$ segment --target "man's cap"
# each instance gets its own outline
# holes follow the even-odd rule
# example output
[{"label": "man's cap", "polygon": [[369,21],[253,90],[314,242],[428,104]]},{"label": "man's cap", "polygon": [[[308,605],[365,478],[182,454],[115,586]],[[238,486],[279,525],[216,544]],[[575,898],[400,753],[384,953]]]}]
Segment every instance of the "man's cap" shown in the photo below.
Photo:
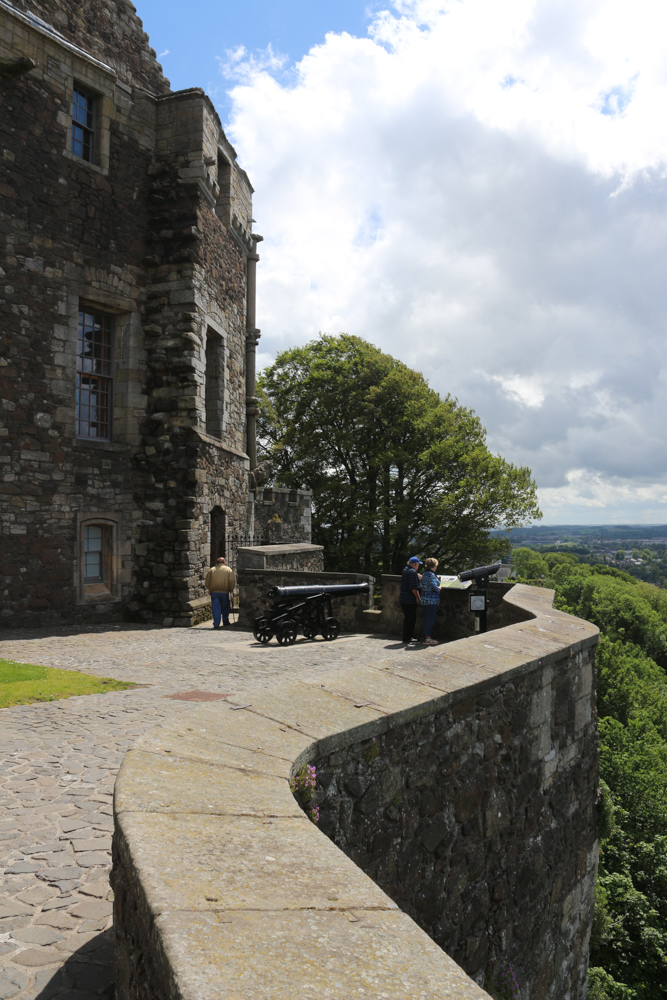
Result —
[{"label": "man's cap", "polygon": [[412,556],[408,561],[410,563],[416,563],[420,564],[421,560],[416,556]]}]

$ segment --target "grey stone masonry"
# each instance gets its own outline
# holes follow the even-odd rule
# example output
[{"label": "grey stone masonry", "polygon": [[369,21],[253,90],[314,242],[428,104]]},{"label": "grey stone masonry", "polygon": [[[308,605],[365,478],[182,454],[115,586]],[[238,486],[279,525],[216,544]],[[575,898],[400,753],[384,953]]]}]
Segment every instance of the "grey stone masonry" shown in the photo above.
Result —
[{"label": "grey stone masonry", "polygon": [[[203,575],[211,560],[213,520],[220,540],[247,534],[248,498],[245,365],[247,261],[257,245],[252,236],[252,187],[222,129],[211,101],[200,88],[172,93],[132,4],[126,0],[34,0],[0,1],[0,151],[3,167],[0,183],[0,626],[127,619],[164,624],[190,624],[190,602],[204,596]],[[113,350],[100,399],[110,391],[109,417],[90,432],[76,423],[79,314],[104,316]],[[90,158],[73,152],[71,140],[73,88],[85,93],[92,106]],[[102,568],[92,578],[83,556],[89,527],[99,529]]]},{"label": "grey stone masonry", "polygon": [[311,516],[311,494],[304,490],[291,490],[279,487],[263,487],[250,492],[250,503],[252,507],[252,521],[255,537],[264,541],[268,544],[295,543],[310,543],[312,533]]},{"label": "grey stone masonry", "polygon": [[[599,632],[593,625],[552,609],[553,592],[517,585],[504,599],[530,619],[413,655],[353,661],[347,668],[232,696],[146,734],[125,758],[115,785],[113,863],[116,989],[119,1000],[319,997],[343,1000],[359,995],[396,1000],[483,1000],[490,978],[511,964],[519,983],[519,1000],[584,1000],[598,852],[596,800],[598,791],[594,651]],[[314,797],[289,793],[309,776],[315,784]]]}]

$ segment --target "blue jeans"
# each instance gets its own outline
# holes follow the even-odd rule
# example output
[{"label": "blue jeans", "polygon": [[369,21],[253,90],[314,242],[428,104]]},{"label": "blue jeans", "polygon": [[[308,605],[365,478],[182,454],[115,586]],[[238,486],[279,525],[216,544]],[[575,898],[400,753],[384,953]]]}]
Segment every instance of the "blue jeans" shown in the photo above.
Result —
[{"label": "blue jeans", "polygon": [[426,604],[422,603],[423,616],[424,632],[425,637],[431,637],[437,611],[438,605],[434,604]]},{"label": "blue jeans", "polygon": [[211,592],[211,602],[214,626],[219,627],[222,618],[224,625],[229,625],[230,602],[228,593],[224,592]]}]

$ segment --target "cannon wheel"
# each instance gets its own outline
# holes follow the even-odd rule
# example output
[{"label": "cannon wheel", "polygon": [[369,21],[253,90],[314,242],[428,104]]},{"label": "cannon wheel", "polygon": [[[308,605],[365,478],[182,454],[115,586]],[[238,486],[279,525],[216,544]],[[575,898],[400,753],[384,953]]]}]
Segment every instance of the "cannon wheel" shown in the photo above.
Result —
[{"label": "cannon wheel", "polygon": [[269,619],[263,616],[261,616],[254,621],[253,634],[256,640],[263,644],[268,644],[271,640],[274,633]]},{"label": "cannon wheel", "polygon": [[297,627],[295,622],[290,620],[285,620],[279,627],[277,635],[278,643],[282,645],[292,644],[296,641],[297,635]]},{"label": "cannon wheel", "polygon": [[340,632],[340,625],[337,619],[329,616],[324,622],[323,635],[326,640],[333,640],[337,638]]},{"label": "cannon wheel", "polygon": [[310,640],[314,640],[317,635],[317,630],[309,623],[302,626],[302,631],[305,638]]}]

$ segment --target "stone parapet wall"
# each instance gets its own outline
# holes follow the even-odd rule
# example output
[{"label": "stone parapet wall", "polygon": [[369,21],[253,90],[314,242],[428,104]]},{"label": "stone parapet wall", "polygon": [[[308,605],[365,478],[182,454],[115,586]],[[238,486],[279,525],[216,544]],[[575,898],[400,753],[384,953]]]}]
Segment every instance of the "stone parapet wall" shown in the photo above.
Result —
[{"label": "stone parapet wall", "polygon": [[[117,998],[259,1000],[303,997],[483,1000],[486,972],[511,963],[518,977],[520,1000],[584,1000],[598,845],[596,824],[597,768],[594,654],[597,628],[551,608],[552,592],[517,585],[505,599],[532,619],[406,657],[404,666],[393,659],[252,693],[252,704],[231,698],[148,733],[124,759],[115,788],[114,870]],[[307,763],[316,767],[319,828],[310,822],[290,792],[289,780]]]},{"label": "stone parapet wall", "polygon": [[[360,745],[355,753],[346,748],[313,761],[322,790],[316,796],[320,828],[476,981],[483,985],[503,963],[510,961],[524,996],[546,1000],[585,996],[589,933],[597,855],[594,791],[597,783],[596,731],[591,719],[593,648],[586,648],[565,659],[552,657],[537,668],[501,683],[483,683],[465,700],[405,722]],[[400,671],[403,678],[425,680],[429,672],[420,665]]]},{"label": "stone parapet wall", "polygon": [[[432,635],[440,641],[447,642],[475,634],[475,615],[469,611],[469,591],[444,588],[440,592],[440,600]],[[488,614],[487,627],[491,630],[529,619],[529,614],[504,598],[514,587],[513,583],[490,583],[488,590]],[[404,617],[399,601],[400,575],[383,575],[381,579],[381,594],[382,614],[376,620],[376,631],[383,631],[388,634],[401,635]],[[416,636],[421,634],[422,608],[418,609]]]},{"label": "stone parapet wall", "polygon": [[362,631],[363,625],[362,613],[373,604],[374,578],[363,574],[354,574],[311,572],[277,569],[247,569],[239,573],[239,623],[242,627],[251,628],[256,617],[270,608],[273,602],[268,595],[270,589],[275,586],[331,585],[369,583],[368,592],[344,597],[332,597],[332,614],[340,623],[342,630],[350,632]]},{"label": "stone parapet wall", "polygon": [[[267,594],[272,586],[303,586],[369,582],[369,594],[335,599],[333,613],[339,620],[344,631],[376,634],[399,637],[402,633],[403,615],[399,600],[400,576],[388,575],[381,576],[381,609],[374,609],[374,578],[363,574],[321,572],[323,550],[321,546],[297,544],[239,548],[238,574],[239,586],[239,626],[251,629],[254,618],[272,604]],[[442,589],[433,634],[440,642],[448,642],[475,634],[475,615],[469,611],[467,590]],[[496,629],[529,619],[530,613],[505,598],[516,584],[492,583],[488,589],[488,629]],[[416,636],[421,635],[422,610],[418,608]]]}]

